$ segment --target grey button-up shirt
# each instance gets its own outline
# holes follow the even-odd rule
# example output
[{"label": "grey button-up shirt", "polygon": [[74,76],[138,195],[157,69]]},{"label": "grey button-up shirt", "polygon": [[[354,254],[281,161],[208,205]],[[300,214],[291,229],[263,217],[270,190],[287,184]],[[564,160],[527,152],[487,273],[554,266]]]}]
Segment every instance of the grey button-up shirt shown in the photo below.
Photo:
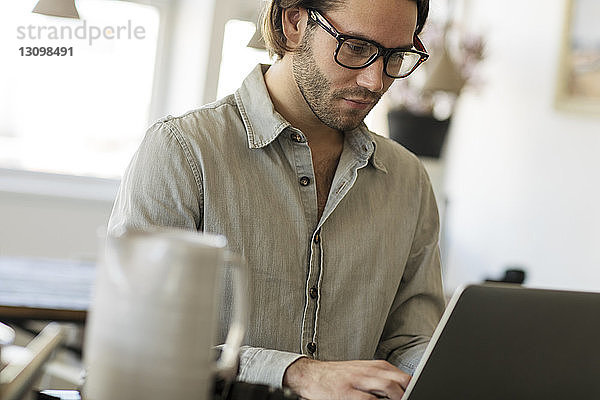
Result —
[{"label": "grey button-up shirt", "polygon": [[244,256],[249,266],[250,312],[246,343],[241,356],[240,379],[280,386],[285,369],[302,354],[321,360],[386,359],[409,373],[413,371],[443,311],[443,300],[438,245],[438,214],[430,183],[422,165],[416,157],[397,143],[369,132],[364,124],[346,133],[343,149],[323,215],[318,219],[317,198],[311,152],[303,133],[289,124],[274,108],[266,88],[263,75],[268,66],[257,66],[235,94],[176,118],[167,117],[151,127],[125,173],[109,224],[111,232],[122,227],[142,229],[152,226],[177,227],[225,235],[232,250]]}]

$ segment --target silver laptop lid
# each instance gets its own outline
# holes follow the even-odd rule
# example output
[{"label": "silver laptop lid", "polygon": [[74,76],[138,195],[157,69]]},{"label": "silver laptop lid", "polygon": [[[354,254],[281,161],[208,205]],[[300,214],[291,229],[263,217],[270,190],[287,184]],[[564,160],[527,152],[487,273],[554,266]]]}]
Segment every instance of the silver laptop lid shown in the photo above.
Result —
[{"label": "silver laptop lid", "polygon": [[411,400],[450,399],[509,399],[513,400],[562,399],[600,399],[600,293],[575,292],[524,288],[510,285],[473,285],[456,292],[446,310],[403,398]]}]

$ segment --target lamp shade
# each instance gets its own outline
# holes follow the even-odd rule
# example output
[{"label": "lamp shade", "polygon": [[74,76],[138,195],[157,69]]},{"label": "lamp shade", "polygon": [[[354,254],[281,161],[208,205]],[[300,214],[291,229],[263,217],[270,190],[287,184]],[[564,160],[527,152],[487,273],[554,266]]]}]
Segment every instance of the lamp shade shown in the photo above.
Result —
[{"label": "lamp shade", "polygon": [[32,12],[36,13],[53,16],[69,18],[79,19],[79,15],[75,5],[75,0],[39,0]]},{"label": "lamp shade", "polygon": [[451,58],[445,46],[444,46],[441,53],[436,61],[431,67],[427,80],[423,88],[424,91],[431,91],[429,92],[441,91],[453,93],[459,95],[466,82],[455,62]]},{"label": "lamp shade", "polygon": [[247,46],[248,47],[260,50],[265,50],[266,48],[265,43],[262,36],[260,28],[257,28],[255,32],[248,43]]}]

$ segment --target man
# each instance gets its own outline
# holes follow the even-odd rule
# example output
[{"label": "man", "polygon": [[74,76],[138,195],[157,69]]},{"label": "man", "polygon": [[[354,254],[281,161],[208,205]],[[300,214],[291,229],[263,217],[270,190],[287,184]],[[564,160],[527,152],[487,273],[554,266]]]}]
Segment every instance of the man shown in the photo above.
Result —
[{"label": "man", "polygon": [[267,4],[262,30],[267,44],[280,58],[271,66],[257,66],[235,94],[177,118],[166,117],[149,130],[124,177],[110,223],[110,230],[125,227],[141,229],[154,225],[176,227],[225,234],[231,249],[243,255],[249,264],[250,308],[247,343],[241,355],[240,380],[288,386],[307,399],[368,399],[381,397],[400,399],[443,310],[438,244],[438,215],[428,177],[418,159],[396,143],[369,132],[362,121],[396,77],[407,77],[426,57],[417,36],[427,15],[428,0],[275,0]]}]

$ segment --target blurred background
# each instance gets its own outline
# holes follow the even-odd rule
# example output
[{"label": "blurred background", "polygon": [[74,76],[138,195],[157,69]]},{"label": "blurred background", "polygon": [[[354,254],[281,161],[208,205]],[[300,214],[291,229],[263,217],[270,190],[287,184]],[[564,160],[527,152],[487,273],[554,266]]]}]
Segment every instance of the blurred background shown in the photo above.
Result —
[{"label": "blurred background", "polygon": [[[414,150],[422,157],[434,184],[442,221],[442,249],[445,286],[448,293],[464,283],[501,278],[508,267],[525,270],[529,286],[600,291],[600,187],[597,183],[600,170],[600,58],[600,4],[595,0],[505,0],[432,0],[430,24],[422,35],[431,56],[426,69],[409,82],[398,82],[367,118],[368,127],[382,135],[395,137],[406,118],[418,117],[442,128],[430,138],[437,149]],[[257,62],[269,63],[267,52],[247,45],[260,46],[255,34],[260,2],[255,0],[78,0],[74,3],[80,18],[61,18],[31,12],[39,2],[28,0],[3,1],[0,25],[0,257],[86,261],[96,260],[98,229],[106,225],[122,173],[149,125],[162,116],[180,114],[234,91]],[[71,47],[72,56],[26,56],[27,47]],[[423,125],[414,132],[434,130]]]}]

